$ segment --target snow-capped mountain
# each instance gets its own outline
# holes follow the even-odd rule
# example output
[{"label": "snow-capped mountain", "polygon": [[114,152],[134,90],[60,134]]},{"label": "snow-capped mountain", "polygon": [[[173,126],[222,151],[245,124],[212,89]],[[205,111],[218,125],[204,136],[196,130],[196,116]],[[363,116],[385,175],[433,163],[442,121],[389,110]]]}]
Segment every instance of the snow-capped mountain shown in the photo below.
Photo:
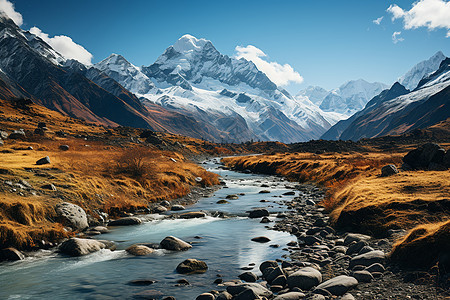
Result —
[{"label": "snow-capped mountain", "polygon": [[417,86],[420,81],[421,80],[428,75],[436,71],[439,67],[442,61],[446,58],[444,54],[440,51],[427,60],[421,62],[417,64],[401,77],[397,80],[404,86],[409,90],[414,90]]},{"label": "snow-capped mountain", "polygon": [[369,100],[380,93],[384,89],[388,88],[387,84],[376,82],[370,83],[362,79],[346,82],[338,88],[329,92],[321,102],[320,107],[323,111],[332,112],[337,112],[345,115],[348,117],[361,110],[362,110]]},{"label": "snow-capped mountain", "polygon": [[330,92],[321,87],[317,86],[309,86],[305,89],[300,91],[296,96],[296,98],[306,97],[313,103],[318,106],[320,106],[322,102],[329,93]]},{"label": "snow-capped mountain", "polygon": [[[295,99],[286,91],[278,87],[262,72],[258,70],[254,63],[243,58],[237,59],[221,54],[207,39],[198,39],[190,35],[184,35],[174,45],[167,48],[154,64],[137,68],[121,57],[111,56],[94,67],[114,78],[141,98],[144,104],[155,103],[171,110],[181,112],[201,122],[212,125],[218,132],[211,132],[216,141],[230,141],[239,142],[251,139],[276,140],[287,142],[296,142],[317,138],[339,119],[334,113],[325,113],[307,99]],[[138,82],[152,80],[156,88],[150,88],[148,92],[139,92],[137,88],[133,88],[132,83],[138,87],[142,85]]]},{"label": "snow-capped mountain", "polygon": [[421,80],[415,89],[411,92],[398,83],[394,84],[391,89],[382,93],[371,100],[363,110],[344,122],[341,122],[332,127],[322,138],[336,138],[344,140],[358,140],[362,138],[369,138],[387,135],[394,135],[403,133],[418,128],[424,128],[445,120],[450,117],[450,58],[445,58],[441,63],[438,69]]}]

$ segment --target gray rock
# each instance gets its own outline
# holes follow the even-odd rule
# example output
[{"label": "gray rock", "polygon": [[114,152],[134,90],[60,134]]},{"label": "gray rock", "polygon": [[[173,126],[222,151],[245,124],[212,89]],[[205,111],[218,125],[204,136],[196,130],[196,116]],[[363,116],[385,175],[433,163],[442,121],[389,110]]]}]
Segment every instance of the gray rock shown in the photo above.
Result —
[{"label": "gray rock", "polygon": [[367,245],[368,246],[364,246],[358,253],[358,254],[362,254],[367,253],[375,250],[371,247]]},{"label": "gray rock", "polygon": [[179,218],[184,219],[201,218],[206,217],[206,213],[202,212],[188,212],[179,215]]},{"label": "gray rock", "polygon": [[378,272],[382,273],[385,272],[385,268],[382,264],[378,263],[374,263],[364,269],[368,271],[371,273]]},{"label": "gray rock", "polygon": [[350,260],[349,267],[351,270],[355,265],[369,266],[375,263],[380,263],[384,262],[385,258],[385,255],[383,251],[379,250],[375,250],[375,251],[368,252],[354,257]]},{"label": "gray rock", "polygon": [[363,282],[368,283],[372,281],[373,280],[373,276],[372,275],[369,271],[363,270],[359,271],[356,271],[352,273],[352,276],[358,280],[358,282]]},{"label": "gray rock", "polygon": [[386,177],[394,175],[398,173],[398,170],[395,165],[391,164],[390,164],[383,166],[381,170],[381,177]]},{"label": "gray rock", "polygon": [[158,205],[154,207],[153,206],[152,211],[154,213],[163,213],[167,211],[167,208],[161,205]]},{"label": "gray rock", "polygon": [[59,252],[72,256],[81,256],[89,254],[106,248],[105,244],[99,241],[90,239],[72,238],[62,243],[59,247]]},{"label": "gray rock", "polygon": [[248,217],[251,218],[258,218],[265,217],[269,216],[269,211],[267,209],[263,208],[257,208],[259,209],[255,209],[251,211],[250,210]]},{"label": "gray rock", "polygon": [[276,261],[270,260],[272,261],[265,261],[262,263],[261,264],[259,268],[262,273],[264,273],[265,269],[270,268],[268,267],[273,267],[273,268],[278,266],[278,263]]},{"label": "gray rock", "polygon": [[348,233],[344,240],[344,245],[348,245],[354,241],[357,242],[363,241],[367,241],[371,239],[371,237],[366,235],[354,233]]},{"label": "gray rock", "polygon": [[283,270],[278,266],[274,268],[267,268],[263,274],[263,277],[271,284],[274,279],[281,275],[284,275]]},{"label": "gray rock", "polygon": [[15,130],[10,134],[9,134],[8,138],[11,139],[25,139],[26,135],[24,129],[18,129],[20,130]]},{"label": "gray rock", "polygon": [[171,205],[169,201],[165,200],[163,201],[161,201],[160,204],[161,205],[165,207],[170,207]]},{"label": "gray rock", "polygon": [[5,140],[8,139],[8,133],[4,131],[0,130],[0,139],[1,139]]},{"label": "gray rock", "polygon": [[274,300],[298,300],[303,299],[307,296],[303,293],[299,292],[288,292],[283,294],[282,294],[275,297]]},{"label": "gray rock", "polygon": [[274,285],[278,285],[283,287],[286,286],[287,282],[287,279],[285,275],[280,275],[277,277],[273,280],[272,280],[271,284]]},{"label": "gray rock", "polygon": [[267,217],[263,217],[260,222],[261,223],[270,223],[271,222],[269,218]]},{"label": "gray rock", "polygon": [[347,250],[347,247],[340,245],[334,247],[333,246],[332,251],[336,251],[334,252],[345,254]]},{"label": "gray rock", "polygon": [[316,236],[305,236],[303,237],[299,237],[298,240],[309,246],[317,243],[321,243],[322,241],[321,239]]},{"label": "gray rock", "polygon": [[0,261],[12,261],[23,260],[25,257],[23,253],[18,250],[14,248],[10,247],[10,248],[1,249],[0,252]]},{"label": "gray rock", "polygon": [[335,277],[326,281],[322,283],[315,288],[320,289],[322,289],[327,291],[334,295],[338,296],[343,295],[350,289],[356,286],[358,283],[357,279],[353,277],[345,275],[341,275],[336,277]]},{"label": "gray rock", "polygon": [[354,296],[352,294],[348,293],[344,294],[340,299],[341,300],[355,300]]},{"label": "gray rock", "polygon": [[232,285],[227,287],[227,293],[228,291],[231,295],[235,296],[247,290],[252,290],[255,294],[256,295],[260,297],[268,297],[272,296],[273,293],[265,287],[258,283],[242,283],[240,284]]},{"label": "gray rock", "polygon": [[245,272],[241,274],[238,277],[242,280],[246,282],[256,282],[257,278],[257,276],[252,272]]},{"label": "gray rock", "polygon": [[57,221],[61,223],[65,226],[67,226],[77,230],[83,230],[89,227],[88,221],[86,213],[80,206],[66,202],[56,204],[55,209],[57,217]]},{"label": "gray rock", "polygon": [[167,250],[176,251],[184,251],[189,249],[193,246],[184,241],[180,239],[173,236],[169,236],[165,238],[160,242],[160,247]]},{"label": "gray rock", "polygon": [[142,245],[133,245],[129,247],[125,250],[130,254],[136,256],[145,256],[150,254],[154,252],[154,250],[146,246]]},{"label": "gray rock", "polygon": [[59,148],[61,151],[68,151],[69,150],[69,146],[67,145],[60,145]]},{"label": "gray rock", "polygon": [[120,219],[112,221],[108,223],[108,226],[123,226],[134,225],[138,225],[142,223],[142,220],[136,217],[125,217]]},{"label": "gray rock", "polygon": [[49,164],[51,163],[50,160],[49,156],[45,156],[47,157],[44,157],[36,161],[36,165],[40,165]]},{"label": "gray rock", "polygon": [[358,242],[354,242],[350,244],[345,254],[347,255],[351,255],[359,252],[364,246],[368,246],[368,243],[365,241],[360,241]]},{"label": "gray rock", "polygon": [[202,273],[206,272],[208,268],[207,264],[203,261],[195,259],[186,259],[186,260],[179,264],[176,269],[178,273],[184,274],[197,273]]},{"label": "gray rock", "polygon": [[209,293],[204,293],[196,297],[196,300],[215,300],[215,296],[213,294]]},{"label": "gray rock", "polygon": [[171,208],[172,211],[178,211],[185,210],[185,207],[181,205],[173,205]]},{"label": "gray rock", "polygon": [[4,141],[0,138],[0,146],[3,146],[4,145]]},{"label": "gray rock", "polygon": [[321,273],[317,270],[311,267],[305,267],[288,276],[287,281],[289,288],[293,288],[297,287],[303,290],[309,290],[313,287],[321,283],[322,281],[322,277]]}]

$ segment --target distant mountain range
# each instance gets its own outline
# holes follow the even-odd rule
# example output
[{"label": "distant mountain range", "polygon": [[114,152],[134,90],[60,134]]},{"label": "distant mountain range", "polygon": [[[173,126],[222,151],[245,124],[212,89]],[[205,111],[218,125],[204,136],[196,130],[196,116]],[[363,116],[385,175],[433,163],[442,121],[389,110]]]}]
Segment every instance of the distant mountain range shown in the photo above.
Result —
[{"label": "distant mountain range", "polygon": [[[370,100],[363,110],[356,113],[346,120],[341,120],[328,130],[321,138],[326,139],[358,140],[362,138],[369,138],[387,135],[398,135],[415,129],[427,127],[450,118],[450,59],[443,56],[442,52],[438,52],[431,58],[416,65],[401,78],[402,82],[414,89],[411,91],[397,81],[391,88],[382,92]],[[435,69],[436,63],[440,62]]]},{"label": "distant mountain range", "polygon": [[[86,66],[77,61],[66,59],[40,38],[20,28],[6,16],[0,14],[0,96],[5,98],[26,97],[37,103],[70,116],[109,126],[131,126],[186,135],[218,142],[242,142],[250,140],[276,140],[287,143],[311,140],[321,137],[331,139],[351,139],[397,133],[442,119],[444,115],[438,105],[445,99],[447,83],[445,57],[440,51],[428,60],[417,65],[399,80],[408,86],[417,86],[411,93],[398,82],[389,89],[382,83],[370,83],[360,79],[347,82],[338,88],[330,91],[317,87],[308,87],[294,97],[273,82],[250,61],[243,58],[238,59],[221,54],[210,41],[185,35],[166,49],[162,55],[150,66],[137,67],[117,53],[92,66]],[[421,114],[426,107],[428,114],[425,119]],[[415,107],[412,102],[424,105]],[[382,118],[381,125],[375,125]]]}]

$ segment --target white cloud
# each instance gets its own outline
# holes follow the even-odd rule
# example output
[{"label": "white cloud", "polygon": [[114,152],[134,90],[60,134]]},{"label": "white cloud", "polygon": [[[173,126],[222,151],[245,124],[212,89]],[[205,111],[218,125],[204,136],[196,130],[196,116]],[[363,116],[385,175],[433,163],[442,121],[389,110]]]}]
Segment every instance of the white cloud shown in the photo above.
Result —
[{"label": "white cloud", "polygon": [[237,53],[235,58],[244,58],[251,61],[255,64],[258,69],[267,75],[269,79],[279,86],[285,86],[292,82],[293,83],[303,83],[303,77],[297,72],[288,64],[282,65],[276,62],[270,62],[266,60],[267,55],[260,49],[252,45],[249,45],[246,47],[237,46],[235,49]]},{"label": "white cloud", "polygon": [[14,4],[7,0],[0,0],[0,11],[3,11],[8,17],[14,21],[16,25],[21,26],[23,23],[23,18],[21,14],[16,11],[15,12]]},{"label": "white cloud", "polygon": [[68,59],[73,59],[77,60],[82,63],[88,65],[92,65],[91,61],[94,56],[82,46],[74,42],[70,37],[62,35],[51,37],[47,34],[43,32],[37,27],[32,27],[29,32],[38,36],[63,56]]},{"label": "white cloud", "polygon": [[401,33],[402,32],[394,32],[392,35],[392,40],[394,44],[398,44],[396,43],[404,41],[404,38],[400,37],[399,37]]},{"label": "white cloud", "polygon": [[386,11],[392,14],[392,20],[403,19],[403,23],[404,29],[415,29],[421,27],[425,27],[431,30],[439,28],[448,29],[446,37],[450,37],[450,2],[443,0],[420,0],[413,3],[412,7],[409,11],[401,8],[395,4],[391,5]]},{"label": "white cloud", "polygon": [[380,25],[382,20],[383,20],[384,17],[382,16],[378,18],[374,20],[373,19],[373,23],[377,25]]}]

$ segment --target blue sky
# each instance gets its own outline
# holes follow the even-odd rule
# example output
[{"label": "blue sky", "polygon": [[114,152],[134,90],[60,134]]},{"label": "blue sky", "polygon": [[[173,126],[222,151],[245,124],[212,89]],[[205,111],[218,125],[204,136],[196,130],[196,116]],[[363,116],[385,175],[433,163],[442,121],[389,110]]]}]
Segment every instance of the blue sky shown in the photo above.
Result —
[{"label": "blue sky", "polygon": [[[255,1],[135,1],[93,0],[64,1],[42,0],[38,1],[20,0],[10,0],[23,18],[22,28],[27,30],[35,26],[50,36],[65,35],[70,37],[93,55],[92,63],[100,61],[112,53],[121,54],[136,66],[152,64],[163,51],[185,33],[211,40],[219,51],[230,56],[236,55],[236,46],[245,47],[252,44],[268,55],[262,59],[282,65],[288,64],[304,78],[302,83],[292,82],[285,87],[294,94],[309,85],[318,85],[328,89],[337,87],[348,80],[362,78],[369,81],[379,81],[391,84],[417,62],[428,58],[441,49],[445,55],[450,56],[450,38],[446,37],[450,27],[445,19],[436,25],[413,26],[407,29],[406,14],[387,10],[393,3],[406,12],[412,8],[413,1],[394,0],[390,1],[267,1],[263,0]],[[383,16],[379,26],[372,21]],[[396,35],[397,42],[392,41],[394,32],[402,32]],[[446,0],[421,0],[439,2],[446,4]],[[391,20],[396,12],[397,20]]]}]

